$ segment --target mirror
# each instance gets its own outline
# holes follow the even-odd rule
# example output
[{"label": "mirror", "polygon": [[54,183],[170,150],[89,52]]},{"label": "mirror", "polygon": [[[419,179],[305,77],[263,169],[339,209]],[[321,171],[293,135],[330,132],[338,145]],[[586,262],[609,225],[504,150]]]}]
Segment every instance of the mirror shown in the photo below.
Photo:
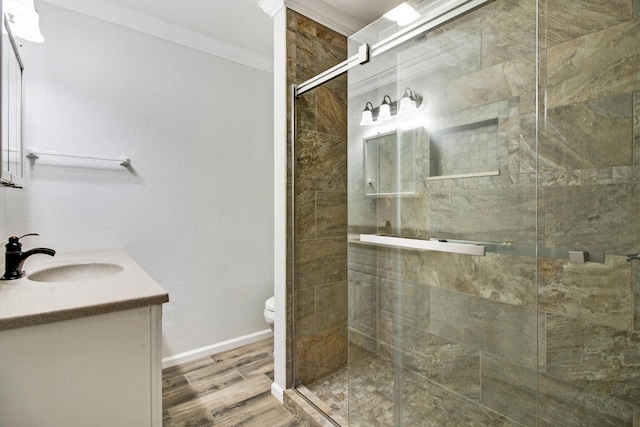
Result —
[{"label": "mirror", "polygon": [[0,180],[3,184],[17,187],[22,185],[23,174],[22,151],[22,115],[23,83],[23,65],[14,39],[9,27],[6,17],[3,12],[2,42],[0,48],[2,59],[0,69],[2,78],[1,83],[2,100],[0,109],[1,113],[1,130],[0,153],[1,171]]},{"label": "mirror", "polygon": [[421,159],[428,158],[428,135],[422,127],[406,131],[399,130],[364,139],[365,194],[369,196],[378,196],[392,194],[415,194],[417,190],[417,184],[424,173]]}]

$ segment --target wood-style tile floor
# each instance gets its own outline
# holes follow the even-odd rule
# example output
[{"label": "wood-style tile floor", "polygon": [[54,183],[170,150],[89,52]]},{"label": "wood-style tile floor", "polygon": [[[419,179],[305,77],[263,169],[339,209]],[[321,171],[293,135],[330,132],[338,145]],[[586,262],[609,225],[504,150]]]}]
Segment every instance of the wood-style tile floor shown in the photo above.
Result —
[{"label": "wood-style tile floor", "polygon": [[163,427],[225,426],[270,427],[300,426],[295,417],[286,410],[270,392],[273,375],[273,340],[269,339],[236,349],[163,370]]}]

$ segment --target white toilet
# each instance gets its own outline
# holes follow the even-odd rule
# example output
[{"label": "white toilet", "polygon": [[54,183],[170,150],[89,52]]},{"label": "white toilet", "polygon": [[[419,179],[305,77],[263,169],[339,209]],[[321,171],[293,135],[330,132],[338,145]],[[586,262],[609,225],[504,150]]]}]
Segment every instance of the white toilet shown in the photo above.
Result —
[{"label": "white toilet", "polygon": [[271,330],[275,329],[274,328],[274,307],[275,309],[274,297],[270,297],[270,298],[266,300],[265,305],[264,313],[264,317]]}]

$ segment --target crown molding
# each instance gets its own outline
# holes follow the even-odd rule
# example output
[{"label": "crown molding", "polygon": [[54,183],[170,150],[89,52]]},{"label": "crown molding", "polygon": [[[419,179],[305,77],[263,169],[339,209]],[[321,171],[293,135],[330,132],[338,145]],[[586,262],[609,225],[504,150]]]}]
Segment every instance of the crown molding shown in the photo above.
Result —
[{"label": "crown molding", "polygon": [[285,7],[289,8],[339,33],[348,37],[360,30],[366,25],[346,15],[339,10],[320,0],[260,0],[258,5],[272,18]]},{"label": "crown molding", "polygon": [[346,15],[339,10],[322,1],[316,0],[286,0],[285,6],[292,9],[317,22],[339,33],[348,37],[362,29],[365,25],[353,18]]},{"label": "crown molding", "polygon": [[281,10],[286,6],[284,0],[260,0],[257,5],[262,8],[262,10],[272,18]]},{"label": "crown molding", "polygon": [[119,6],[98,0],[40,0],[47,3],[111,23],[143,33],[222,58],[266,72],[273,73],[273,58],[251,52],[222,41],[165,21]]}]

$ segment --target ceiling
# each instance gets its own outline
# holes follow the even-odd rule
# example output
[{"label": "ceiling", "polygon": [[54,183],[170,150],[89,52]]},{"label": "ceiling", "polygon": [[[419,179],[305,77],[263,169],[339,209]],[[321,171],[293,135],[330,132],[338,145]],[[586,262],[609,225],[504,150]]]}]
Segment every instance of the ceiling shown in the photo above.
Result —
[{"label": "ceiling", "polygon": [[361,28],[380,18],[383,14],[387,12],[404,1],[405,0],[317,0],[338,10],[351,18],[361,24]]},{"label": "ceiling", "polygon": [[[258,4],[260,0],[82,0],[83,8],[88,3],[95,3],[94,10],[115,10],[120,13],[133,14],[139,17],[147,17],[197,33],[203,36],[263,57],[273,58],[273,20]],[[351,28],[360,29],[374,21],[403,0],[292,0],[291,5],[299,4],[302,9],[309,9],[318,15],[328,15],[326,21],[330,22],[337,16],[341,16],[348,20]],[[78,3],[73,0],[39,0],[78,10]]]}]

